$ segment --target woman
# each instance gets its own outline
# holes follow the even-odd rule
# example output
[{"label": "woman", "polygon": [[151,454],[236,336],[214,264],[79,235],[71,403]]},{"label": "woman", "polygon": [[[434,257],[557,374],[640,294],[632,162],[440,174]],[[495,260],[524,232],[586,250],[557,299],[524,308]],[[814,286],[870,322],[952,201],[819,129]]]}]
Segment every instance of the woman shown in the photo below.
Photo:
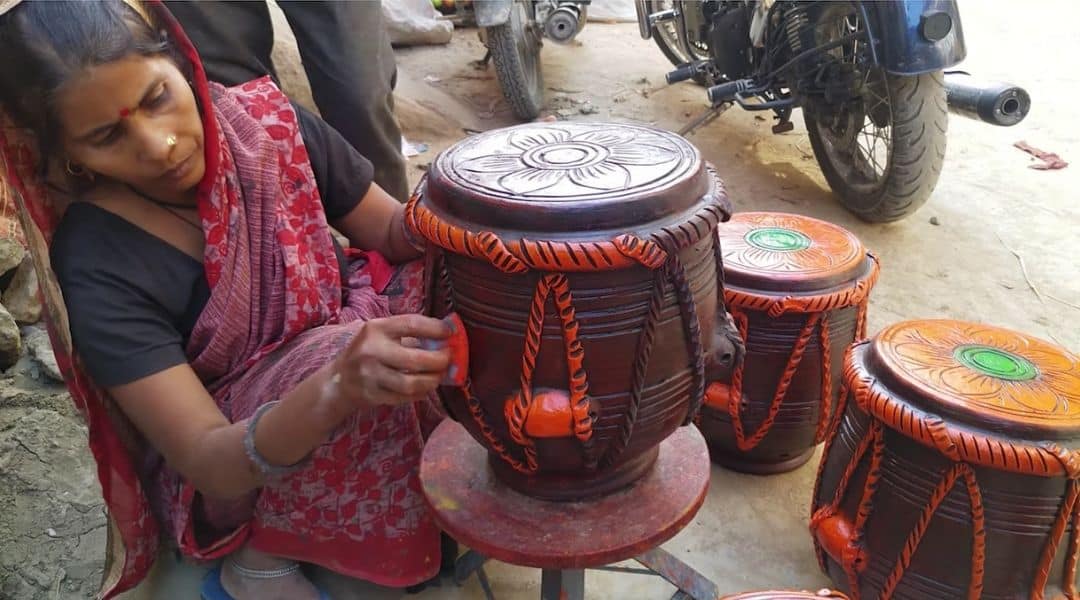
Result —
[{"label": "woman", "polygon": [[[429,579],[439,569],[438,533],[420,498],[417,469],[422,444],[418,410],[449,368],[447,349],[421,349],[419,340],[446,340],[447,325],[419,315],[391,315],[391,295],[417,289],[417,270],[389,268],[420,256],[403,226],[402,206],[371,182],[371,166],[317,118],[294,108],[267,78],[229,89],[206,81],[196,54],[168,11],[154,3],[146,15],[119,0],[0,4],[0,106],[37,137],[46,176],[70,201],[53,234],[50,255],[67,304],[78,366],[108,393],[151,448],[135,464],[139,482],[165,535],[186,554],[201,559],[228,557],[204,582],[203,598],[315,599],[321,596],[293,561],[311,562],[384,585],[403,586]],[[105,494],[115,517],[143,498],[124,498],[102,477]],[[327,220],[355,247],[374,252],[347,260],[330,233]],[[69,382],[77,402],[89,395],[77,367]],[[124,539],[128,553],[146,553],[146,540]],[[154,528],[123,523],[126,539]],[[111,595],[133,582],[124,581],[105,591]]]}]

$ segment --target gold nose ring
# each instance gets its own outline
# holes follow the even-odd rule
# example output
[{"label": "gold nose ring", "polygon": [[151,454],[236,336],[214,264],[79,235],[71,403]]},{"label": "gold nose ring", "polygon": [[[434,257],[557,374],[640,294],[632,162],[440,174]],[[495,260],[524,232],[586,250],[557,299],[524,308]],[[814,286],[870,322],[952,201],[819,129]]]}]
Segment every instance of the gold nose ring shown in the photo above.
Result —
[{"label": "gold nose ring", "polygon": [[165,140],[166,145],[171,148],[177,146],[177,139],[176,135],[168,135]]}]

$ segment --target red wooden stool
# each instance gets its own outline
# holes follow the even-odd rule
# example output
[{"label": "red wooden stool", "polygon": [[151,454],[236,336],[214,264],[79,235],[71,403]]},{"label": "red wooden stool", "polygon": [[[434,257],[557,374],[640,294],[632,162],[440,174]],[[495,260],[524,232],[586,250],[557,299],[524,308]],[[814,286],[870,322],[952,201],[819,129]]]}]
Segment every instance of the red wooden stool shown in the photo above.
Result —
[{"label": "red wooden stool", "polygon": [[[627,489],[584,502],[549,502],[518,493],[498,480],[490,467],[486,450],[459,424],[448,419],[438,426],[425,446],[420,471],[422,490],[438,524],[451,536],[472,549],[459,559],[455,579],[459,582],[476,572],[489,599],[494,598],[481,567],[487,559],[542,569],[541,600],[581,600],[584,596],[584,569],[596,569],[659,575],[680,589],[676,597],[697,600],[715,600],[719,595],[716,585],[659,547],[689,523],[704,501],[710,474],[709,452],[701,434],[695,427],[681,427],[661,443],[655,467]],[[634,559],[648,569],[604,567],[627,559]]]}]

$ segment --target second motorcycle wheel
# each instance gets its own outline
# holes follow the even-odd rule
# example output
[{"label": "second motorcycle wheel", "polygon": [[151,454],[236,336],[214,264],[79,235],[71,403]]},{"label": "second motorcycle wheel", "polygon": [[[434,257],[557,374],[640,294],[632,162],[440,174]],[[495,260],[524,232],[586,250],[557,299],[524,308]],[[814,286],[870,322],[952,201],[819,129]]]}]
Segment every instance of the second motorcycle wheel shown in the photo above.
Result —
[{"label": "second motorcycle wheel", "polygon": [[540,60],[540,52],[542,44],[541,33],[534,19],[532,3],[527,1],[516,1],[513,5],[508,21],[500,25],[486,28],[486,41],[494,62],[498,83],[515,116],[523,120],[533,120],[538,116],[543,105],[544,85]]},{"label": "second motorcycle wheel", "polygon": [[[941,171],[946,146],[947,108],[943,76],[940,71],[908,76],[891,75],[870,63],[866,44],[854,41],[828,51],[835,61],[834,67],[847,66],[858,83],[859,95],[845,102],[833,103],[816,102],[804,106],[804,119],[813,151],[830,186],[847,209],[867,222],[892,222],[910,215],[925,203],[933,191]],[[865,25],[855,5],[849,2],[828,2],[820,5],[821,11],[814,23],[815,44],[824,44],[864,31]]]}]

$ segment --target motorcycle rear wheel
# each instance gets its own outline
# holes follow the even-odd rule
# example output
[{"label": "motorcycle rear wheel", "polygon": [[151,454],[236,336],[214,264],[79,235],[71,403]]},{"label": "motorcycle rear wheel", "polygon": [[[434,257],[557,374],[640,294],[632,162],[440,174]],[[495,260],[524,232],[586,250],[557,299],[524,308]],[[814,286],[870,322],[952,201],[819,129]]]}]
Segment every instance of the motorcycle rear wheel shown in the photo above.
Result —
[{"label": "motorcycle rear wheel", "polygon": [[[937,183],[944,159],[947,127],[947,108],[943,74],[939,71],[913,76],[898,76],[885,73],[882,69],[867,64],[859,67],[864,83],[861,97],[839,105],[812,103],[804,108],[804,119],[813,151],[827,181],[843,205],[855,215],[868,222],[891,222],[905,218],[925,204]],[[851,32],[856,26],[854,8],[847,14],[847,3],[830,3],[819,23],[825,24],[828,17],[840,19]],[[858,53],[850,48],[842,48],[846,56],[858,61]],[[817,43],[830,41],[827,37]]]},{"label": "motorcycle rear wheel", "polygon": [[499,85],[515,116],[521,120],[530,121],[537,118],[543,106],[544,83],[540,60],[541,36],[530,13],[531,3],[519,1],[514,3],[508,23],[485,28],[487,44],[492,56]]}]

